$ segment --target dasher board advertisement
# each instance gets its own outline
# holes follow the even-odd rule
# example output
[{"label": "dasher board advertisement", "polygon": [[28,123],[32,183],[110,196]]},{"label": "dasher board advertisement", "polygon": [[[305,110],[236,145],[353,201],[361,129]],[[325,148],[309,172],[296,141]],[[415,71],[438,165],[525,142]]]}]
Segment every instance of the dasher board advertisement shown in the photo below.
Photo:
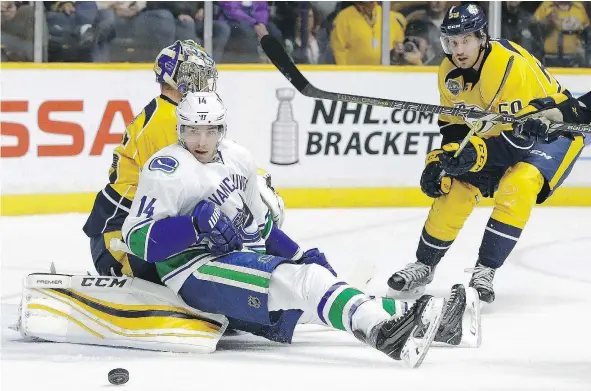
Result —
[{"label": "dasher board advertisement", "polygon": [[[426,154],[441,143],[436,115],[308,98],[298,93],[282,75],[271,67],[262,70],[220,69],[218,91],[228,109],[228,136],[251,150],[260,166],[271,172],[275,187],[282,189],[379,188],[418,188]],[[149,69],[7,69],[1,71],[2,93],[2,194],[95,193],[106,185],[114,147],[120,142],[125,127],[160,91]],[[313,84],[325,90],[402,100],[439,104],[436,72],[358,71],[331,71],[316,70],[304,72]],[[591,188],[591,151],[587,148],[563,186]],[[591,90],[591,74],[556,74],[561,84],[577,95]]]}]

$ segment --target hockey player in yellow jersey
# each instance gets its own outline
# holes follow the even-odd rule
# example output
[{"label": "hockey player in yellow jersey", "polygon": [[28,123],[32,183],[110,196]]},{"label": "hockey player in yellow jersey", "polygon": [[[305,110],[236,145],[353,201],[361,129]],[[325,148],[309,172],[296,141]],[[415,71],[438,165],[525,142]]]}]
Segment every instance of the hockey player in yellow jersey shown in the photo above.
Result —
[{"label": "hockey player in yellow jersey", "polygon": [[[142,278],[152,282],[161,283],[153,265],[115,248],[111,248],[111,240],[121,238],[121,228],[131,206],[138,184],[140,169],[151,156],[161,149],[178,141],[176,126],[176,108],[184,93],[191,91],[215,91],[218,75],[215,62],[194,40],[176,41],[173,45],[163,49],[157,57],[154,66],[156,81],[160,86],[160,95],[150,101],[126,128],[120,145],[115,148],[111,167],[109,171],[109,183],[97,195],[90,215],[82,229],[90,239],[92,257],[97,271],[100,275],[124,275]],[[275,222],[281,224],[283,208],[283,201],[271,188],[269,178],[260,173],[261,195],[268,207]]]},{"label": "hockey player in yellow jersey", "polygon": [[[392,291],[420,292],[433,279],[435,268],[452,244],[476,204],[484,197],[494,197],[494,209],[485,229],[476,264],[469,285],[477,290],[481,300],[491,303],[495,298],[493,283],[495,272],[501,266],[515,246],[535,204],[542,204],[564,182],[583,147],[583,136],[579,134],[549,135],[540,130],[540,118],[549,117],[548,113],[558,113],[558,116],[550,119],[574,123],[589,123],[589,111],[578,101],[529,53],[517,44],[503,39],[490,40],[486,30],[486,16],[479,6],[471,4],[452,7],[448,10],[441,27],[441,40],[446,56],[439,68],[438,83],[442,106],[464,107],[514,115],[523,120],[513,129],[512,125],[481,122],[469,122],[463,118],[439,115],[439,126],[443,137],[442,147],[428,154],[421,180],[422,192],[435,199],[420,237],[416,254],[417,260],[394,274],[387,282]],[[472,131],[473,135],[458,156],[454,157],[462,141]]]}]

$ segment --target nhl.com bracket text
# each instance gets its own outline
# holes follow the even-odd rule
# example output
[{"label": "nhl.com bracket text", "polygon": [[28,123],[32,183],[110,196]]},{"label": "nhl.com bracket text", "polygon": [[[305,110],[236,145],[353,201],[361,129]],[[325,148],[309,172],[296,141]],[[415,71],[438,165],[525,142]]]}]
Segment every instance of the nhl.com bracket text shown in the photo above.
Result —
[{"label": "nhl.com bracket text", "polygon": [[437,116],[433,114],[404,110],[375,107],[366,105],[343,102],[316,100],[314,105],[309,124],[306,128],[306,147],[305,152],[306,156],[325,155],[337,156],[374,155],[425,155],[435,148],[439,146],[441,136],[436,127]]}]

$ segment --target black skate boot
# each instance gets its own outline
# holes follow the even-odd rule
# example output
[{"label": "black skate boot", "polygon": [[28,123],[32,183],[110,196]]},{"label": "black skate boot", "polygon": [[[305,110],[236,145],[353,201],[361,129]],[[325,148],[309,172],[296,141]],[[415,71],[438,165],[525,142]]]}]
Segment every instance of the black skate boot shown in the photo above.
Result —
[{"label": "black skate boot", "polygon": [[395,295],[398,292],[408,292],[409,294],[420,295],[424,292],[424,287],[433,280],[435,267],[430,266],[417,261],[414,263],[408,264],[405,268],[393,274],[387,282],[389,287],[393,290]]},{"label": "black skate boot", "polygon": [[[393,317],[377,324],[367,337],[358,331],[354,333],[359,339],[396,360],[403,360],[410,367],[417,368],[422,362],[434,338],[440,323],[444,304],[444,300],[427,295],[424,295],[416,301],[410,309],[402,316]],[[426,330],[421,338],[414,337],[418,329]]]},{"label": "black skate boot", "polygon": [[477,291],[473,287],[466,290],[462,284],[457,284],[452,286],[451,293],[444,310],[442,320],[434,340],[436,346],[448,345],[468,347],[479,347],[481,343],[481,334],[480,303]]},{"label": "black skate boot", "polygon": [[472,272],[472,276],[468,286],[475,288],[478,293],[480,300],[490,304],[495,300],[495,294],[493,288],[493,281],[496,269],[491,268],[483,265],[479,263],[477,263],[474,269],[466,269],[465,272]]}]

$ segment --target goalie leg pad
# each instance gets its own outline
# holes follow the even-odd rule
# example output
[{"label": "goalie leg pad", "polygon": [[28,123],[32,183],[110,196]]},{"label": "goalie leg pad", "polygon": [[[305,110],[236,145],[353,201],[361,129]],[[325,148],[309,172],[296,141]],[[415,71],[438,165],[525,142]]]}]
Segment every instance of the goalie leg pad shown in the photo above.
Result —
[{"label": "goalie leg pad", "polygon": [[135,278],[34,273],[26,277],[23,291],[18,328],[22,336],[37,338],[49,341],[135,348],[160,351],[206,353],[213,352],[228,323],[224,316],[204,313],[190,307],[181,301],[169,288]]}]

